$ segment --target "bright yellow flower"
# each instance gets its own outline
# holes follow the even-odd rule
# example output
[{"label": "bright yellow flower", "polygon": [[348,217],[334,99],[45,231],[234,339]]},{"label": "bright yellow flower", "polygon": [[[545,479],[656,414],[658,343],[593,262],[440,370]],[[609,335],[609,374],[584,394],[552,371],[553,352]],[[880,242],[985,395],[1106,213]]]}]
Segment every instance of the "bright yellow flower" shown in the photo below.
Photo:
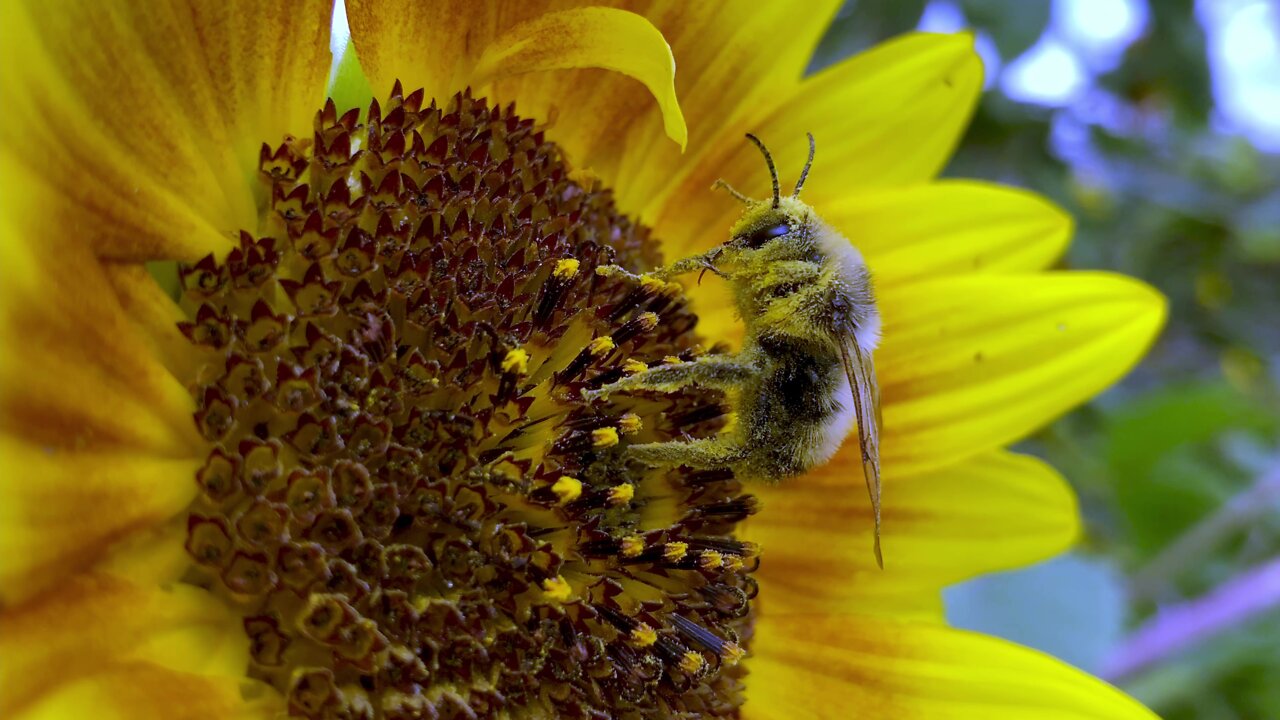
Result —
[{"label": "bright yellow flower", "polygon": [[[1139,358],[1163,321],[1164,301],[1144,284],[1106,274],[1045,272],[1069,239],[1070,219],[1034,195],[977,182],[934,180],[967,120],[981,86],[981,67],[968,36],[908,35],[807,79],[802,71],[838,2],[632,3],[621,9],[531,3],[349,2],[353,42],[380,105],[360,118],[322,110],[329,63],[330,2],[108,2],[4,2],[0,14],[0,658],[2,717],[375,717],[540,713],[743,714],[750,717],[1145,718],[1151,714],[1110,687],[1038,654],[944,626],[938,589],[978,573],[1026,564],[1064,549],[1079,531],[1072,494],[1050,467],[1000,449],[1109,385]],[[883,391],[884,571],[873,567],[870,509],[851,455],[779,488],[744,488],[720,473],[644,473],[610,464],[619,444],[714,431],[732,418],[716,398],[692,392],[631,400],[613,413],[592,413],[568,390],[699,353],[692,316],[669,287],[628,288],[589,271],[612,260],[638,268],[677,257],[719,242],[739,207],[707,189],[717,177],[759,197],[769,182],[744,131],[765,137],[784,171],[801,167],[808,131],[820,142],[805,198],[862,250],[876,277],[886,328],[877,360]],[[730,340],[739,330],[711,283],[697,295],[702,339]],[[181,302],[174,303],[143,263],[206,258],[184,272]]]}]

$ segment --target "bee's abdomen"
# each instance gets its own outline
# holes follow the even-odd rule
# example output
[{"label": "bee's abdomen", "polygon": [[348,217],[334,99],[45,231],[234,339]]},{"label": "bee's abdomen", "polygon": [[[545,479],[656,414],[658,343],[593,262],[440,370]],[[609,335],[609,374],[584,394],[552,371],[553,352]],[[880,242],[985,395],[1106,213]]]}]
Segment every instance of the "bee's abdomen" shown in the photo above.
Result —
[{"label": "bee's abdomen", "polygon": [[839,421],[847,411],[840,399],[845,387],[839,358],[824,348],[793,339],[761,341],[761,349],[768,360],[758,393],[751,393],[741,411],[755,460],[752,464],[766,477],[775,481],[804,472],[815,464],[817,456],[822,455],[828,428]]}]

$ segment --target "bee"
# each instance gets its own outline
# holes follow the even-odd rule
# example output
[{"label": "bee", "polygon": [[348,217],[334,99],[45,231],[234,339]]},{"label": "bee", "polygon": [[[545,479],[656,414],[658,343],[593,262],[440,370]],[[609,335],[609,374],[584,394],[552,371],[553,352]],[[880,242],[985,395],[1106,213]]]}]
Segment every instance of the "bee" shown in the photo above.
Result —
[{"label": "bee", "polygon": [[[754,201],[719,179],[712,189],[724,189],[747,207],[724,244],[645,274],[663,281],[695,271],[714,273],[727,281],[746,331],[742,350],[735,354],[709,354],[691,361],[658,365],[586,393],[587,399],[606,398],[613,393],[640,390],[672,392],[691,386],[720,389],[732,399],[739,421],[734,428],[711,438],[628,445],[626,457],[654,467],[731,468],[738,479],[777,483],[830,461],[855,425],[861,456],[861,469],[874,511],[876,563],[883,567],[880,545],[881,501],[879,446],[880,402],[873,357],[881,327],[871,275],[859,251],[798,198],[814,161],[815,141],[809,133],[809,155],[792,194],[782,197],[775,164],[767,148],[754,134],[745,135],[763,154],[772,182],[772,198]],[[598,269],[601,274],[643,278],[612,265]]]}]

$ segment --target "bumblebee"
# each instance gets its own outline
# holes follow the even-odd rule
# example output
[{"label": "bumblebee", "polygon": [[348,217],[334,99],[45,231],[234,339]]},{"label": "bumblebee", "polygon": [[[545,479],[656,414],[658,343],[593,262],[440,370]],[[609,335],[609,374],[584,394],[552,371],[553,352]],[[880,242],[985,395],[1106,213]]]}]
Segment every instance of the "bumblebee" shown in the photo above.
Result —
[{"label": "bumblebee", "polygon": [[[698,270],[726,278],[746,330],[743,348],[736,354],[704,355],[694,361],[656,366],[586,393],[588,399],[605,398],[614,393],[638,390],[672,392],[691,386],[720,389],[732,399],[739,421],[733,429],[711,438],[628,445],[627,458],[655,467],[730,468],[739,479],[775,483],[803,473],[830,460],[856,425],[863,475],[874,510],[876,563],[883,565],[880,543],[879,393],[873,360],[881,325],[871,275],[858,250],[798,198],[815,158],[815,139],[809,134],[809,156],[791,195],[782,197],[775,164],[765,145],[752,133],[745,136],[762,152],[773,182],[771,199],[752,200],[719,179],[712,188],[726,190],[747,207],[732,228],[729,240],[705,253],[680,260],[646,275],[663,281]],[[641,278],[613,265],[597,272]]]}]

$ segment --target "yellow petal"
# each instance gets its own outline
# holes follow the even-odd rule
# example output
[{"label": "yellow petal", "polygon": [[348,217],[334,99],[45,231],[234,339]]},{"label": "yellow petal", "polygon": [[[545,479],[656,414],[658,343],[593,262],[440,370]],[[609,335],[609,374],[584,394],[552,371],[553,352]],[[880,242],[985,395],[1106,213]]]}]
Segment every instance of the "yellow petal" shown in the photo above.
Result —
[{"label": "yellow petal", "polygon": [[670,48],[660,32],[645,17],[621,10],[599,7],[587,7],[550,13],[519,24],[498,35],[482,53],[473,72],[472,82],[479,87],[509,76],[543,71],[582,68],[599,68],[620,73],[643,83],[659,105],[667,135],[683,149],[687,141],[688,131],[674,90],[675,61]]},{"label": "yellow petal", "polygon": [[881,459],[887,475],[906,476],[938,468],[1021,438],[1112,384],[1139,360],[1163,324],[1167,312],[1164,298],[1144,283],[1116,275],[1082,272],[1023,275],[981,275],[946,278],[886,288],[879,297],[885,322],[883,342],[876,355],[883,409]]},{"label": "yellow petal", "polygon": [[245,720],[283,717],[286,711],[277,697],[248,701],[242,698],[242,680],[228,677],[211,677],[172,671],[146,663],[110,663],[96,669],[92,675],[68,682],[17,715],[13,720],[64,720],[89,717],[99,720]]},{"label": "yellow petal", "polygon": [[1156,720],[1156,716],[1112,687],[1046,655],[996,639],[931,624],[892,621],[883,617],[823,616],[776,618],[765,614],[758,622],[752,644],[744,717],[751,719],[846,718],[851,716],[903,720]]},{"label": "yellow petal", "polygon": [[850,195],[825,204],[821,212],[826,221],[843,234],[861,251],[879,287],[940,275],[965,273],[1034,271],[1046,268],[1064,252],[1072,230],[1072,220],[1064,211],[1033,193],[976,181],[945,181],[884,192]]},{"label": "yellow petal", "polygon": [[[659,29],[670,45],[676,61],[676,91],[690,130],[687,152],[683,153],[662,133],[662,124],[650,118],[617,118],[627,129],[625,137],[613,136],[614,142],[582,157],[615,190],[620,208],[634,215],[642,214],[656,196],[665,195],[669,186],[680,178],[724,137],[741,140],[743,117],[758,117],[762,110],[773,108],[779,97],[789,97],[800,82],[818,42],[842,3],[835,0],[809,0],[799,12],[793,3],[761,3],[756,0],[731,0],[724,2],[648,2],[643,0],[625,4],[625,8],[644,15]],[[562,108],[592,107],[590,87],[567,86]]]},{"label": "yellow petal", "polygon": [[197,370],[208,358],[195,347],[178,329],[178,323],[189,319],[144,266],[132,263],[105,263],[103,268],[124,313],[137,327],[154,355],[176,378],[194,378]]},{"label": "yellow petal", "polygon": [[179,458],[197,456],[203,446],[192,421],[193,401],[184,386],[161,364],[123,311],[99,264],[85,244],[56,235],[26,236],[9,215],[0,216],[0,344],[0,431],[51,448],[78,449],[131,448]]},{"label": "yellow petal", "polygon": [[825,467],[788,483],[754,489],[763,502],[763,510],[751,519],[746,536],[763,547],[763,561],[758,571],[766,613],[865,612],[872,604],[894,613],[897,598],[935,592],[942,587],[982,573],[1028,565],[1063,551],[1075,540],[1079,525],[1075,499],[1069,486],[1052,468],[1033,458],[1001,452],[986,453],[938,471],[912,477],[897,478],[886,465],[882,505],[884,570],[878,569],[873,553],[873,512],[863,484],[856,443],[849,444]]},{"label": "yellow petal", "polygon": [[45,698],[117,663],[143,663],[173,671],[218,677],[241,678],[248,663],[248,641],[241,628],[241,621],[224,602],[197,588],[180,584],[167,589],[139,586],[115,577],[82,575],[66,578],[53,591],[0,613],[0,679],[0,717],[14,717],[15,712],[37,705]]},{"label": "yellow petal", "polygon": [[12,603],[57,583],[60,578],[90,566],[109,551],[112,545],[167,521],[185,508],[196,493],[195,476],[200,460],[171,460],[138,454],[70,452],[49,449],[0,437],[0,603]]},{"label": "yellow petal", "polygon": [[[773,156],[784,186],[792,189],[808,154],[807,131],[815,135],[817,147],[816,160],[801,197],[823,214],[825,206],[858,190],[912,185],[931,180],[944,166],[971,114],[981,88],[982,68],[970,35],[913,34],[894,39],[803,81],[790,96],[778,98],[744,129],[758,134]],[[725,194],[710,195],[709,186],[720,177],[752,197],[768,197],[771,181],[760,152],[736,132],[717,140],[717,150],[704,158],[688,177],[670,186],[670,192],[656,199],[663,205],[654,224],[658,236],[671,245],[676,256],[723,241],[741,206]]]},{"label": "yellow petal", "polygon": [[328,45],[332,0],[308,0],[283,4],[238,1],[205,3],[177,1],[139,3],[121,0],[50,5],[33,1],[4,3],[0,12],[0,85],[3,89],[0,144],[20,169],[22,178],[36,178],[50,189],[34,212],[46,221],[44,232],[64,230],[84,237],[99,255],[125,259],[193,258],[228,246],[234,230],[257,228],[257,199],[262,196],[255,170],[261,143],[279,144],[284,133],[309,134],[312,115],[321,104],[330,63]]}]

